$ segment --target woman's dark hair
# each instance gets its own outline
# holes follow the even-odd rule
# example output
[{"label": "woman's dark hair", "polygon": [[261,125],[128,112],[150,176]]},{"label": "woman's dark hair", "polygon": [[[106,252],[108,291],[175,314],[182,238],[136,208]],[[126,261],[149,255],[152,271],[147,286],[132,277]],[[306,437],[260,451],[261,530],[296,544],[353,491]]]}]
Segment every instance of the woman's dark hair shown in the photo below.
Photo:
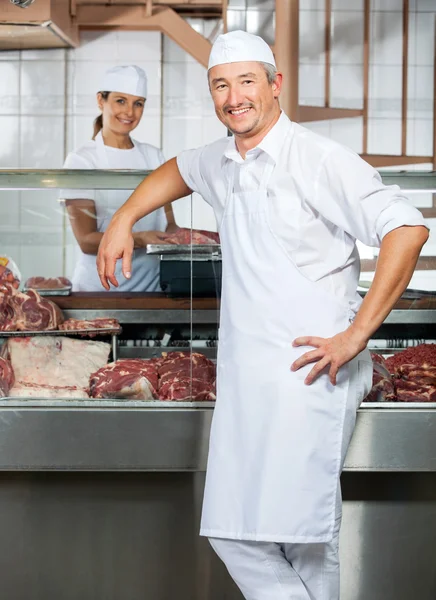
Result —
[{"label": "woman's dark hair", "polygon": [[[92,139],[94,140],[97,135],[103,127],[103,117],[101,113],[99,116],[97,116],[93,123],[93,126],[94,130]],[[104,100],[106,101],[107,100],[110,93],[109,91],[101,91],[103,92],[99,92]]]}]

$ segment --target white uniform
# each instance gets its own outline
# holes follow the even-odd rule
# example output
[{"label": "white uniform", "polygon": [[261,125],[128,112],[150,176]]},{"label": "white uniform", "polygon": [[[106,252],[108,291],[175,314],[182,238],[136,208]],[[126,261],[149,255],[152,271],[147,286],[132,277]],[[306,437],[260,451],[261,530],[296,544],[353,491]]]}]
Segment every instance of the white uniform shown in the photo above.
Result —
[{"label": "white uniform", "polygon": [[[154,146],[132,140],[134,147],[130,149],[121,149],[105,146],[100,132],[95,139],[86,143],[82,147],[68,155],[64,165],[65,169],[120,169],[153,170],[157,168],[165,161],[162,152]],[[145,255],[145,250],[139,249],[134,252],[132,267],[132,277],[127,281],[122,274],[121,263],[117,264],[116,273],[117,280],[120,284],[116,291],[160,291],[159,280],[159,263],[157,258]],[[97,218],[97,231],[101,232],[105,231],[113,215],[131,195],[132,190],[66,190],[62,194],[65,199],[84,198],[94,200]],[[96,268],[96,256],[85,254],[79,250],[79,255],[72,279],[73,291],[105,291],[100,282]],[[133,228],[133,232],[152,230],[165,231],[167,226],[165,212],[162,207],[137,222]]]},{"label": "white uniform", "polygon": [[[378,246],[386,233],[403,225],[424,225],[422,215],[402,198],[397,186],[384,187],[377,172],[351,151],[292,122],[282,113],[278,122],[257,147],[248,152],[244,161],[237,151],[234,138],[220,140],[202,148],[182,153],[177,159],[180,172],[187,185],[213,206],[219,226],[223,259],[223,267],[216,406],[213,419],[201,529],[201,534],[213,538],[278,543],[291,545],[322,544],[335,548],[340,519],[340,496],[339,477],[354,427],[357,407],[371,387],[372,367],[367,349],[339,370],[336,387],[331,385],[326,371],[310,387],[303,383],[313,364],[291,373],[290,365],[309,348],[292,348],[293,338],[309,335],[330,337],[348,328],[360,303],[356,290],[359,273],[359,259],[355,244],[356,238],[369,245]],[[337,596],[298,594],[298,586],[275,596],[272,587],[258,589],[254,583],[243,592],[249,600],[332,598]],[[267,558],[262,554],[253,570],[267,568]],[[219,553],[219,539],[212,542]],[[333,558],[329,549],[327,562]]]}]

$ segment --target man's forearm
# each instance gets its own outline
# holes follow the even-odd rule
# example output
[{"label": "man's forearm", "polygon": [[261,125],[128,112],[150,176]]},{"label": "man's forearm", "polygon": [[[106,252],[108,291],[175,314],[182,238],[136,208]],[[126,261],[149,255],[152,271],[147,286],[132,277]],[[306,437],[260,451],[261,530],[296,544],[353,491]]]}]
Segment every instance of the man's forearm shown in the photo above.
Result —
[{"label": "man's forearm", "polygon": [[370,289],[366,295],[355,319],[350,328],[358,337],[367,342],[373,334],[382,324],[408,285],[413,274],[422,247],[428,238],[428,230],[420,225],[415,227],[401,227],[392,231],[383,238],[373,282]]},{"label": "man's forearm", "polygon": [[174,158],[165,163],[142,181],[123,206],[114,215],[114,220],[127,222],[131,226],[143,217],[162,207],[168,203],[191,194],[191,190],[187,187],[178,170],[176,159]]}]

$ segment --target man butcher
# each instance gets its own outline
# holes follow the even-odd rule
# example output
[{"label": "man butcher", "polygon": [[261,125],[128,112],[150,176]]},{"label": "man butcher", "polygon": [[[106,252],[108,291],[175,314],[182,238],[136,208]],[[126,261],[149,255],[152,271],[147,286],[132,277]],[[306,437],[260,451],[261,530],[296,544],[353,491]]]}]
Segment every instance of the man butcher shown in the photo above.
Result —
[{"label": "man butcher", "polygon": [[[97,266],[103,286],[118,285],[114,275],[116,261],[122,259],[124,277],[130,277],[133,246],[132,227],[141,217],[195,190],[213,207],[219,228],[223,265],[222,292],[217,369],[217,399],[212,428],[200,535],[207,536],[247,600],[337,600],[339,596],[338,538],[341,519],[340,475],[355,423],[357,408],[371,387],[372,367],[366,343],[386,318],[410,280],[428,232],[420,212],[408,204],[397,186],[384,187],[377,172],[350,150],[289,120],[278,106],[283,77],[276,70],[273,54],[263,39],[241,31],[220,35],[212,48],[207,75],[217,117],[234,135],[194,150],[184,151],[145,179],[112,220],[101,242]],[[355,240],[381,248],[373,283],[362,304],[356,292],[360,265]]]}]

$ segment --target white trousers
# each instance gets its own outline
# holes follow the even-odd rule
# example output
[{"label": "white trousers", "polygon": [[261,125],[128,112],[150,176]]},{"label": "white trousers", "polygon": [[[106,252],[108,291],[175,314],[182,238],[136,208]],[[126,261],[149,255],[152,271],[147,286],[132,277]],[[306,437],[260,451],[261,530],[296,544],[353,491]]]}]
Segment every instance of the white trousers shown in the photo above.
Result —
[{"label": "white trousers", "polygon": [[[339,544],[339,534],[342,516],[342,500],[339,480],[335,516],[335,525],[332,541],[327,543],[297,544],[249,541],[219,538],[209,538],[211,545],[226,566],[231,576],[240,589],[246,600],[339,600],[340,588],[340,575],[338,550]],[[349,396],[344,425],[341,458],[341,470],[343,465],[354,427],[357,408],[370,389],[372,380],[372,365],[369,361],[365,368],[357,363],[350,380]]]},{"label": "white trousers", "polygon": [[231,576],[240,589],[246,600],[339,600],[340,576],[338,548],[341,519],[341,496],[339,491],[336,512],[335,528],[332,541],[328,543],[296,544],[248,541],[219,538],[209,538],[210,544],[226,566]]}]

